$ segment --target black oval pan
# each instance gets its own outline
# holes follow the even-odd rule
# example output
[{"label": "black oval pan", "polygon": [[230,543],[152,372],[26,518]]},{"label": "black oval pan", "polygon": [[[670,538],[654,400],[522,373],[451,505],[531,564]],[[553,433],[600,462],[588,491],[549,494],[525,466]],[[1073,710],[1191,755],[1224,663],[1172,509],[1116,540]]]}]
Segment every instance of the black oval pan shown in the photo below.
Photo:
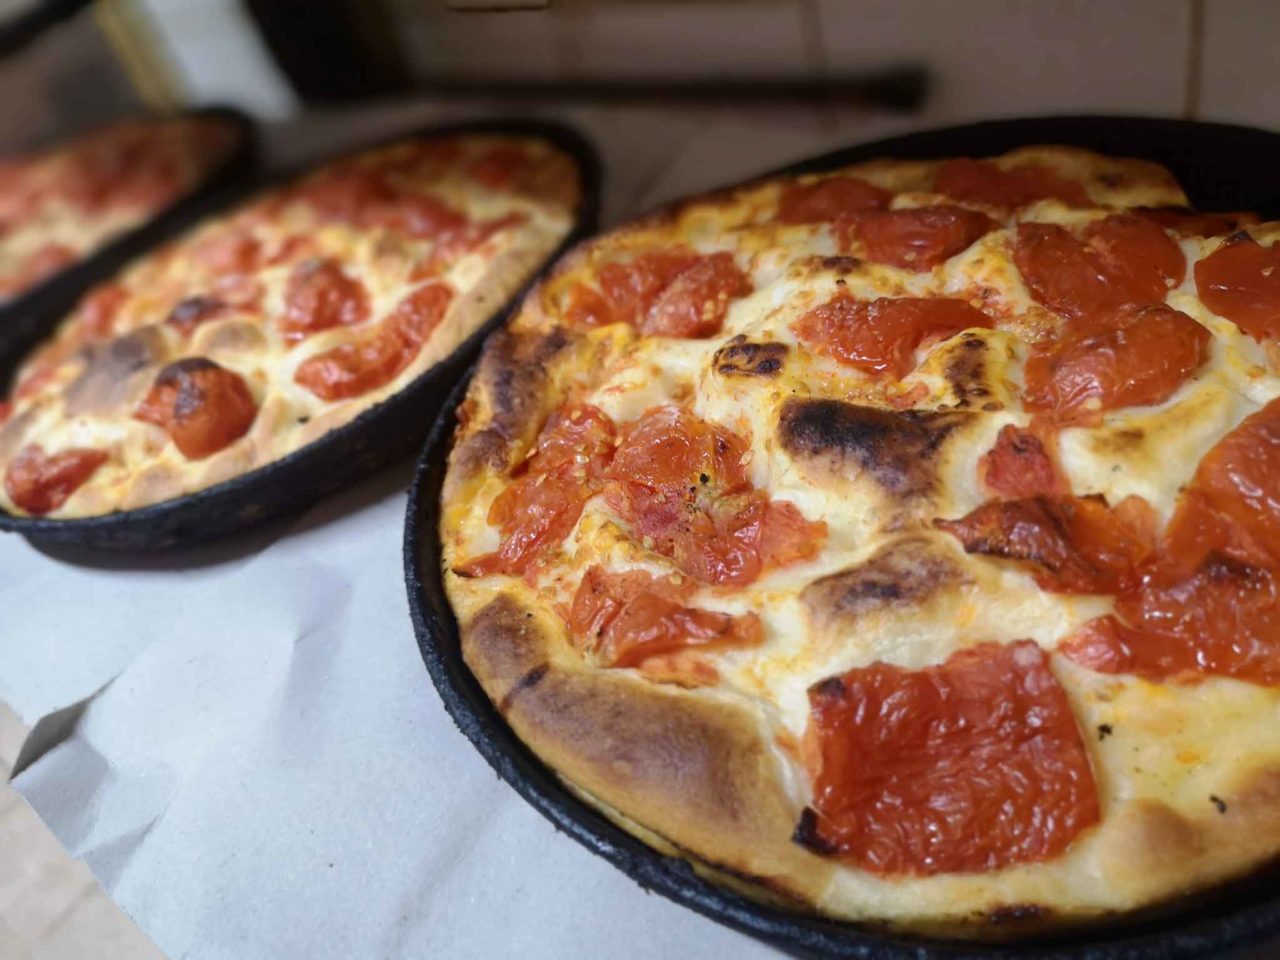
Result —
[{"label": "black oval pan", "polygon": [[236,138],[230,152],[202,181],[150,219],[108,241],[98,249],[0,306],[0,387],[6,385],[23,357],[55,327],[90,287],[110,277],[144,251],[153,248],[198,220],[207,210],[246,185],[254,175],[257,153],[256,136],[252,122],[244,114],[229,108],[216,107],[193,111],[189,115],[215,118],[230,124]]},{"label": "black oval pan", "polygon": [[[1190,901],[1173,905],[1145,917],[1010,945],[965,944],[897,935],[762,904],[698,876],[683,858],[662,856],[573,795],[511,731],[462,660],[458,628],[443,586],[439,498],[456,422],[455,410],[467,387],[460,382],[445,405],[420,458],[409,497],[404,544],[404,560],[411,618],[426,668],[452,719],[497,773],[556,827],[616,866],[646,890],[655,891],[710,918],[800,956],[900,960],[1201,960],[1212,958],[1267,960],[1280,956],[1280,871],[1269,869]],[[1280,136],[1244,127],[1151,119],[1074,117],[993,122],[914,134],[838,151],[769,174],[819,171],[879,157],[927,158],[994,155],[1025,145],[1043,143],[1073,144],[1116,155],[1148,158],[1167,165],[1202,209],[1255,210],[1270,218],[1280,217],[1280,186],[1271,169],[1280,153]]]},{"label": "black oval pan", "polygon": [[[296,514],[328,494],[413,453],[420,446],[452,385],[473,361],[485,336],[517,304],[536,275],[452,353],[394,394],[359,414],[355,419],[282,458],[227,481],[181,497],[137,509],[81,519],[19,518],[0,509],[0,530],[19,533],[37,545],[78,546],[102,550],[140,551],[189,546],[223,538],[268,520]],[[340,155],[348,156],[413,137],[474,133],[511,134],[538,137],[567,152],[578,164],[582,184],[581,201],[570,233],[546,263],[595,230],[598,214],[600,167],[593,147],[575,131],[557,124],[524,120],[459,123],[407,131]],[[268,184],[261,183],[223,200],[217,210],[227,209]],[[272,178],[272,185],[291,178]]]}]

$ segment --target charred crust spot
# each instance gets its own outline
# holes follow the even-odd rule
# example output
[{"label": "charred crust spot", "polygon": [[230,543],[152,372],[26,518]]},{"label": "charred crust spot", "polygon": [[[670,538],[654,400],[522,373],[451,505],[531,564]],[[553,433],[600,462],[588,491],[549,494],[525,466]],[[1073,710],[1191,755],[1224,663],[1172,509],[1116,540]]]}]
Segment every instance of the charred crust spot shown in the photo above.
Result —
[{"label": "charred crust spot", "polygon": [[499,713],[506,715],[515,699],[522,693],[534,687],[545,678],[550,668],[549,663],[543,663],[532,668],[517,680],[502,698],[498,706]]},{"label": "charred crust spot", "polygon": [[720,375],[728,377],[767,377],[775,375],[780,371],[789,349],[786,344],[777,342],[757,343],[748,341],[744,335],[736,335],[718,349],[713,358],[713,367]]},{"label": "charred crust spot", "polygon": [[1216,809],[1219,814],[1225,814],[1229,808],[1226,802],[1216,795],[1210,795],[1209,799]]},{"label": "charred crust spot", "polygon": [[1015,923],[1026,923],[1043,920],[1051,915],[1052,911],[1046,906],[1039,904],[1026,903],[1022,904],[1010,904],[999,906],[987,912],[986,918],[989,923],[996,925]]},{"label": "charred crust spot", "polygon": [[833,856],[838,852],[837,847],[833,844],[821,837],[818,828],[818,818],[816,813],[811,807],[806,807],[803,811],[792,836],[793,842],[821,856]]},{"label": "charred crust spot", "polygon": [[980,337],[969,335],[961,338],[957,349],[952,350],[947,359],[945,375],[952,388],[957,400],[956,405],[957,409],[966,409],[988,401],[991,396],[991,390],[987,383],[987,341]]},{"label": "charred crust spot", "polygon": [[821,578],[804,588],[800,597],[808,609],[817,616],[847,618],[860,617],[900,605],[919,604],[950,586],[964,582],[964,574],[925,537],[900,540],[886,545],[864,562]]},{"label": "charred crust spot", "polygon": [[936,484],[936,463],[939,453],[951,432],[970,421],[971,415],[963,412],[915,410],[895,411],[832,400],[792,399],[784,403],[777,430],[782,448],[794,458],[820,465],[838,475],[861,473],[869,474],[882,489],[900,498],[917,498],[932,493]]},{"label": "charred crust spot", "polygon": [[862,267],[862,261],[857,258],[846,256],[828,256],[820,259],[819,263],[822,269],[839,273],[850,273]]},{"label": "charred crust spot", "polygon": [[1097,738],[1099,742],[1103,741],[1114,732],[1113,728],[1111,724],[1104,723],[1097,726]]},{"label": "charred crust spot", "polygon": [[105,413],[124,398],[124,386],[129,377],[158,360],[163,347],[163,337],[153,328],[143,328],[108,341],[88,344],[80,351],[84,361],[83,371],[68,385],[66,395],[67,413],[72,416],[90,413]]},{"label": "charred crust spot", "polygon": [[1098,175],[1097,180],[1103,185],[1112,189],[1117,188],[1123,185],[1127,182],[1127,178],[1124,174],[1117,172],[1108,172]]},{"label": "charred crust spot", "polygon": [[1237,244],[1241,243],[1252,242],[1252,236],[1247,230],[1239,229],[1228,236],[1223,242],[1224,246]]}]

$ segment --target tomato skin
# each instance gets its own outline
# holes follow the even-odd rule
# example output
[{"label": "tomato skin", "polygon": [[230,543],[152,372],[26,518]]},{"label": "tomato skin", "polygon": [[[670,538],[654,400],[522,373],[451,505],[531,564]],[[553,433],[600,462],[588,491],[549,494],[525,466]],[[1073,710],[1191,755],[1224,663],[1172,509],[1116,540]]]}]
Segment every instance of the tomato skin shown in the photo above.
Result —
[{"label": "tomato skin", "polygon": [[696,338],[711,336],[720,331],[731,300],[749,294],[753,289],[749,278],[738,268],[730,253],[722,252],[706,255],[678,249],[641,254],[629,261],[607,263],[598,270],[599,291],[579,282],[569,292],[564,315],[572,325],[588,327],[627,322],[645,335]]},{"label": "tomato skin", "polygon": [[72,448],[47,455],[40,446],[32,444],[20,449],[11,460],[5,474],[5,488],[10,498],[19,508],[32,515],[41,515],[61,507],[72,494],[89,479],[98,468],[110,458],[105,451],[86,448]]},{"label": "tomato skin", "polygon": [[238,374],[204,358],[189,358],[171,363],[161,370],[147,395],[134,413],[135,419],[164,428],[182,455],[191,460],[203,459],[225,448],[248,432],[257,414],[257,405],[243,378]]},{"label": "tomato skin", "polygon": [[1193,487],[1205,500],[1211,509],[1236,528],[1244,531],[1275,563],[1280,564],[1280,400],[1273,400],[1262,409],[1248,417],[1216,444],[1200,462],[1193,480]]},{"label": "tomato skin", "polygon": [[685,408],[670,405],[652,409],[626,428],[615,456],[606,473],[605,500],[655,552],[671,558],[683,572],[704,583],[742,585],[752,583],[768,568],[788,565],[815,555],[826,535],[826,523],[807,521],[792,504],[774,501],[752,487],[746,468],[750,450],[745,440],[725,428],[708,423]]},{"label": "tomato skin", "polygon": [[412,363],[433,331],[443,319],[453,298],[453,290],[444,283],[429,283],[408,294],[374,331],[357,341],[340,345],[307,358],[296,368],[294,380],[320,398],[330,402],[359,396],[389,383]]},{"label": "tomato skin", "polygon": [[985,643],[955,653],[941,665],[913,671],[879,662],[821,682],[809,689],[810,715],[806,739],[812,747],[814,800],[795,837],[799,842],[880,876],[919,875],[990,871],[1014,864],[1041,861],[1059,855],[1100,818],[1097,791],[1087,752],[1066,695],[1050,671],[1045,653],[1029,640],[1007,646]]},{"label": "tomato skin", "polygon": [[945,298],[879,298],[870,302],[859,301],[847,293],[842,293],[806,313],[790,326],[795,335],[818,352],[872,374],[900,379],[915,369],[915,352],[926,340],[945,339],[969,328],[993,328],[994,320],[965,301]]},{"label": "tomato skin", "polygon": [[1066,422],[1110,409],[1158,404],[1169,398],[1207,360],[1211,341],[1209,331],[1187,315],[1163,305],[1129,303],[1107,314],[1086,320],[1069,321],[1057,339],[1033,346],[1026,362],[1024,404],[1027,410],[1051,415],[1057,421]]},{"label": "tomato skin", "polygon": [[1017,227],[1014,260],[1035,301],[1067,317],[1078,317],[1114,311],[1129,303],[1163,303],[1171,287],[1180,283],[1185,274],[1185,258],[1180,248],[1156,223],[1121,213],[1086,224],[1079,237],[1056,224],[1024,223]]},{"label": "tomato skin", "polygon": [[999,224],[983,213],[959,207],[945,206],[893,210],[861,215],[852,221],[850,233],[862,246],[862,255],[868,260],[919,272],[929,270],[963,251],[984,235],[999,228]]},{"label": "tomato skin", "polygon": [[683,605],[691,591],[668,578],[660,580],[643,571],[615,573],[594,565],[588,569],[575,594],[568,621],[576,641],[583,643],[608,667],[639,667],[648,659],[690,649],[706,650],[759,645],[764,639],[762,623],[755,614],[737,616]]},{"label": "tomato skin", "polygon": [[1041,200],[1055,199],[1073,207],[1089,207],[1092,202],[1082,184],[1066,178],[1043,166],[1030,164],[1003,169],[988,161],[958,158],[946,161],[940,168],[935,180],[935,191],[960,201],[976,203],[1007,211],[1016,209]]},{"label": "tomato skin", "polygon": [[1260,223],[1260,216],[1251,212],[1213,213],[1196,211],[1189,208],[1173,207],[1132,207],[1130,213],[1151,221],[1181,237],[1208,237],[1229,235],[1246,226]]},{"label": "tomato skin", "polygon": [[455,569],[459,575],[474,577],[490,574],[526,575],[533,572],[544,553],[562,541],[575,526],[586,502],[600,490],[604,471],[613,454],[618,433],[611,419],[596,406],[575,404],[559,408],[550,415],[539,436],[533,452],[518,469],[511,484],[493,501],[488,516],[489,523],[499,528],[501,537],[497,551],[465,562]]},{"label": "tomato skin", "polygon": [[211,234],[191,247],[190,256],[204,267],[210,276],[219,277],[234,274],[249,274],[257,271],[263,264],[261,244],[247,231],[242,229],[225,229]]},{"label": "tomato skin", "polygon": [[1197,263],[1194,270],[1195,282],[1200,299],[1208,309],[1232,322],[1255,341],[1280,338],[1280,246],[1264,247],[1244,233],[1229,238],[1212,253]]},{"label": "tomato skin", "polygon": [[468,222],[465,215],[439,200],[400,185],[386,170],[350,165],[327,170],[294,190],[292,196],[306,201],[324,218],[363,229],[378,228],[396,231],[417,239],[434,239],[464,229]]},{"label": "tomato skin", "polygon": [[1010,499],[1021,499],[1039,496],[1057,496],[1069,492],[1068,485],[1041,439],[1035,432],[1007,424],[1001,430],[993,447],[979,460],[979,475],[985,488],[999,496]]},{"label": "tomato skin", "polygon": [[1139,583],[1141,567],[1152,551],[1146,524],[1133,524],[1127,516],[1109,507],[1099,499],[1061,496],[987,502],[959,520],[935,520],[936,527],[957,537],[969,553],[1017,561],[1029,566],[1039,586],[1046,591],[1075,594],[1117,594],[1134,588]]},{"label": "tomato skin", "polygon": [[285,341],[295,343],[315,333],[338,326],[350,326],[364,322],[369,316],[369,298],[363,283],[349,276],[336,261],[327,258],[304,261],[290,272],[285,291],[285,311],[279,322]]},{"label": "tomato skin", "polygon": [[780,197],[776,216],[777,222],[789,224],[834,223],[864,212],[887,209],[893,194],[855,177],[834,176],[809,184],[793,184],[785,188]]}]

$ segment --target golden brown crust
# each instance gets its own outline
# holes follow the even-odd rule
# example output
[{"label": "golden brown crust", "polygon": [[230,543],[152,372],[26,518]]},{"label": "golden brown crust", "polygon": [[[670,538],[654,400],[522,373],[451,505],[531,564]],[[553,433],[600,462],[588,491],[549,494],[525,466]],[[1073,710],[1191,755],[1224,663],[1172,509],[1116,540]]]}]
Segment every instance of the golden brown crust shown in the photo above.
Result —
[{"label": "golden brown crust", "polygon": [[797,810],[777,778],[777,766],[761,738],[759,720],[740,704],[712,701],[675,688],[658,687],[623,673],[586,670],[555,654],[549,624],[508,595],[498,596],[463,626],[463,658],[520,737],[554,769],[601,802],[643,823],[661,823],[667,840],[722,869],[731,870],[771,890],[809,901],[823,890],[832,866],[789,841]]}]

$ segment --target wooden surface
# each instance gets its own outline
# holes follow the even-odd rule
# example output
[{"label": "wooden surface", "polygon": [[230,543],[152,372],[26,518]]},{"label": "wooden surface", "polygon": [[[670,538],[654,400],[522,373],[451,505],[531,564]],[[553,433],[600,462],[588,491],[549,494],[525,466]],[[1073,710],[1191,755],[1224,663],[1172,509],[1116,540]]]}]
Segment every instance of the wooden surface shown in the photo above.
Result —
[{"label": "wooden surface", "polygon": [[84,864],[68,855],[45,825],[7,781],[27,731],[5,704],[0,703],[0,960],[163,960],[163,955],[107,897]]}]

